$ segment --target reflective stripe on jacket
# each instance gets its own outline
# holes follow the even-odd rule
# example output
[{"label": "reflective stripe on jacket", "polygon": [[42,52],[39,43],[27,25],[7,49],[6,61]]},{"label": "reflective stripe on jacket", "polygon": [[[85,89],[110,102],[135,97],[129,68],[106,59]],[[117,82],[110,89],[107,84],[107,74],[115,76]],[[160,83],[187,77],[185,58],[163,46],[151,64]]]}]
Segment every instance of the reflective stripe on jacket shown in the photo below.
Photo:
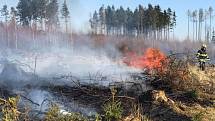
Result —
[{"label": "reflective stripe on jacket", "polygon": [[207,55],[206,51],[200,50],[197,52],[197,58],[200,60],[198,61],[205,62],[207,61],[210,60],[208,54]]}]

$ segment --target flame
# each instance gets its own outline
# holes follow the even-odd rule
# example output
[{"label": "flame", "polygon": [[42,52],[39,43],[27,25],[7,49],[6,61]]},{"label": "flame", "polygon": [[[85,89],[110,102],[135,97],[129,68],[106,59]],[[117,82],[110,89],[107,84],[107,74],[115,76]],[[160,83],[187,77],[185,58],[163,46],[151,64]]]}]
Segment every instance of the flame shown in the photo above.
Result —
[{"label": "flame", "polygon": [[166,55],[159,50],[157,49],[152,48],[148,48],[143,55],[137,55],[136,53],[132,52],[127,53],[127,54],[124,60],[122,61],[125,63],[129,66],[131,66],[137,68],[144,69],[144,68],[152,70],[150,69],[156,69],[160,68],[160,69],[164,66],[164,62],[166,62]]}]

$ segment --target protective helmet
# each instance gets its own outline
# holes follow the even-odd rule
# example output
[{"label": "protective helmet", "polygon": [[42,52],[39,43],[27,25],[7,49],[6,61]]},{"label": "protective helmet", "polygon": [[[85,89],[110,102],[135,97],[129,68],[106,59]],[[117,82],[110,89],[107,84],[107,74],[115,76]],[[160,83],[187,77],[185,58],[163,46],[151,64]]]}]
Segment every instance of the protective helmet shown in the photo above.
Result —
[{"label": "protective helmet", "polygon": [[207,45],[206,44],[202,44],[203,49],[204,48],[207,48]]}]

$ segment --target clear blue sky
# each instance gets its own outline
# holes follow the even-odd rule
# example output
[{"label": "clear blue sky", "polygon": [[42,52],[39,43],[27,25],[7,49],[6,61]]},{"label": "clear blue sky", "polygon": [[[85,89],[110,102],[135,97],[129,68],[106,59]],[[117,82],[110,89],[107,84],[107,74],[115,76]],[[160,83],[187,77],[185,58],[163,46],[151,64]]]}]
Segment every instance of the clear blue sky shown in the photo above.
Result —
[{"label": "clear blue sky", "polygon": [[[208,9],[210,5],[211,6],[215,9],[215,0],[67,0],[68,3],[71,10],[71,18],[73,25],[72,23],[73,28],[77,31],[81,30],[84,31],[88,29],[88,21],[90,14],[97,10],[103,5],[107,6],[108,5],[113,5],[117,7],[122,6],[126,8],[129,7],[133,10],[134,9],[140,4],[144,6],[147,6],[149,2],[153,5],[157,5],[158,4],[160,5],[162,9],[166,9],[169,7],[174,10],[176,11],[177,19],[177,26],[175,30],[175,35],[179,38],[185,38],[187,35],[187,17],[186,12],[188,9],[193,10],[201,8],[206,9]],[[1,7],[4,3],[10,6],[16,6],[18,0],[1,0],[0,5]],[[58,0],[62,2],[64,0]],[[213,20],[213,24],[215,23]]]}]

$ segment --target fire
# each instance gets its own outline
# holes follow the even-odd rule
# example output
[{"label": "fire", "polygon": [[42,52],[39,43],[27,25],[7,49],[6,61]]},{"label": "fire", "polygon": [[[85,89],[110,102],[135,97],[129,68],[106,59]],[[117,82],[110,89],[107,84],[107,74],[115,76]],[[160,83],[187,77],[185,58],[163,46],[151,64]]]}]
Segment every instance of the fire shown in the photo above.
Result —
[{"label": "fire", "polygon": [[164,66],[163,63],[166,62],[166,55],[159,50],[157,49],[152,48],[148,48],[143,55],[137,55],[136,53],[132,52],[127,53],[127,55],[125,59],[124,58],[124,63],[125,63],[129,66],[131,66],[137,68],[144,69],[144,68],[148,69],[152,70],[150,69],[155,69],[162,68]]}]

